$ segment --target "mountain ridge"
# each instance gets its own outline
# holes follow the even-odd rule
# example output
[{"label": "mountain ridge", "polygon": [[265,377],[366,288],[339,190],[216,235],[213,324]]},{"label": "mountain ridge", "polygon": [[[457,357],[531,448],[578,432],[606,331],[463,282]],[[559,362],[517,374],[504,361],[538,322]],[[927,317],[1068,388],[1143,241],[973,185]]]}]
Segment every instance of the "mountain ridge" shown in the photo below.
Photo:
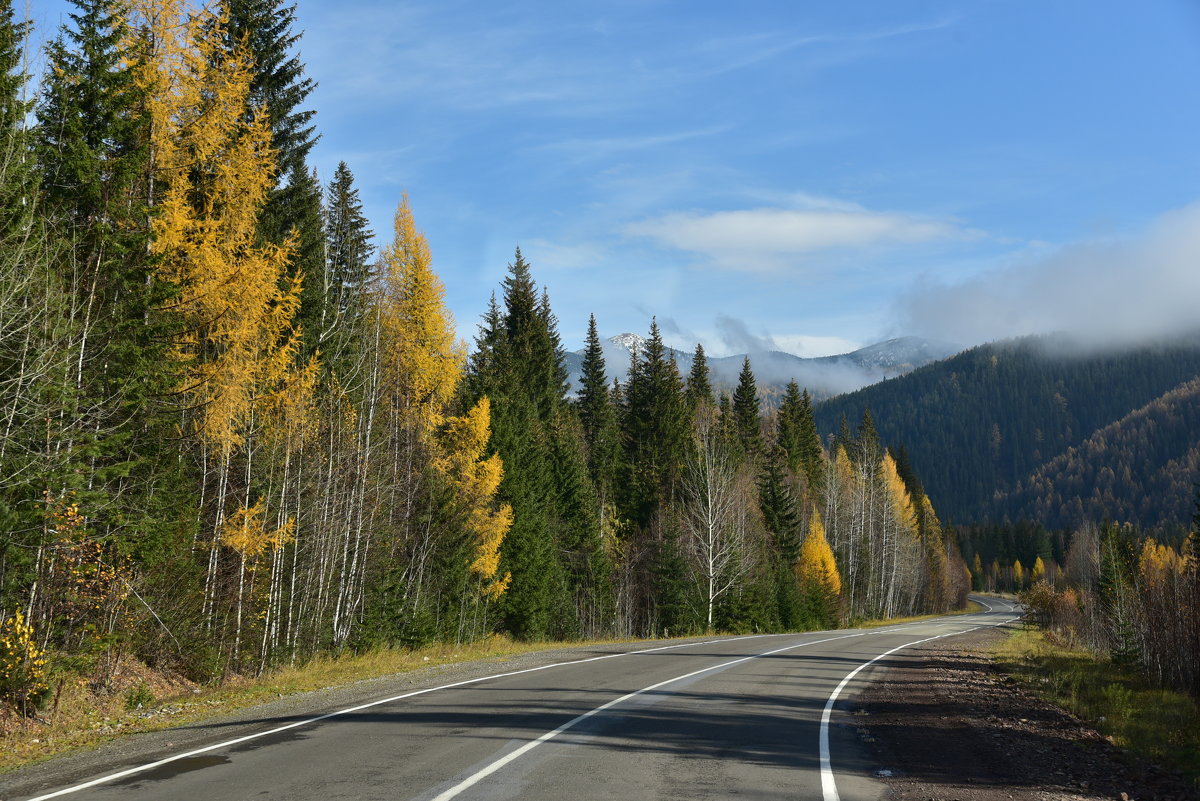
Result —
[{"label": "mountain ridge", "polygon": [[[707,359],[713,384],[727,388],[735,386],[745,358],[749,358],[759,387],[769,396],[779,392],[793,379],[816,399],[826,398],[900,375],[958,352],[959,346],[912,336],[904,336],[881,341],[847,353],[818,357],[802,357],[780,350],[764,350]],[[646,339],[634,333],[624,333],[601,340],[608,378],[626,379],[631,356],[645,348]],[[573,394],[579,387],[584,349],[564,354],[571,388]],[[691,368],[694,354],[667,347],[667,354],[674,357],[681,373],[685,375]]]},{"label": "mountain ridge", "polygon": [[[1101,513],[1106,503],[1094,503],[1094,473],[1076,465],[1077,460],[1054,461],[1071,450],[1098,454],[1112,438],[1102,433],[1144,407],[1176,409],[1179,402],[1162,403],[1163,397],[1200,375],[1200,334],[1114,350],[1091,349],[1063,335],[1029,337],[981,345],[891,380],[821,402],[814,411],[822,435],[835,434],[843,415],[854,429],[868,408],[883,442],[894,447],[903,446],[943,520],[959,523],[1002,522],[1040,513],[1049,507],[1037,500],[1038,486],[1055,485],[1060,477],[1072,476],[1073,486],[1055,487],[1054,524],[1070,527]],[[1104,465],[1116,473],[1171,474],[1170,484],[1199,479],[1198,473],[1180,479],[1177,472],[1191,470],[1187,428],[1175,425],[1165,447],[1142,435],[1128,455]],[[1153,508],[1138,506],[1130,521],[1149,526],[1181,524],[1178,503],[1162,501]],[[1122,426],[1127,430],[1136,423],[1148,432],[1156,428],[1135,415]],[[1113,518],[1126,507],[1115,501],[1106,505]],[[1165,460],[1183,458],[1172,468]],[[1038,470],[1046,471],[1039,485]]]}]

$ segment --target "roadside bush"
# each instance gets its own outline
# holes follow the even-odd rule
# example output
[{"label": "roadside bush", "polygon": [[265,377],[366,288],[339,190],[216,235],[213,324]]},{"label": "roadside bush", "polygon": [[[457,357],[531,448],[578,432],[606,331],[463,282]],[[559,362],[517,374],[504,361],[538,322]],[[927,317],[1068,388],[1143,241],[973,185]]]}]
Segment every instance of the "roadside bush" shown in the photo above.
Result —
[{"label": "roadside bush", "polygon": [[22,714],[30,715],[48,691],[49,687],[45,677],[45,656],[36,644],[32,626],[26,622],[20,610],[0,623],[0,698],[16,707]]}]

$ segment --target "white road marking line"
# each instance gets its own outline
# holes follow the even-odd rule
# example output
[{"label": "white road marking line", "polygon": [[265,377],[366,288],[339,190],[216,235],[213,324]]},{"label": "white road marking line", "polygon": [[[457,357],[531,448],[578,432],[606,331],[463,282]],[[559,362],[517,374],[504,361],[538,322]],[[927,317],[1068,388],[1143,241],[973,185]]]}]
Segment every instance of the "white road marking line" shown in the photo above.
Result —
[{"label": "white road marking line", "polygon": [[104,784],[198,755],[281,733],[285,731],[378,706],[437,691],[470,685],[489,680],[503,678],[560,667],[622,657],[675,649],[764,637],[795,636],[796,632],[787,634],[749,635],[670,645],[549,664],[536,667],[479,677],[409,692],[279,726],[269,730],[231,739],[102,776],[88,781],[28,799],[28,801],[45,801]]},{"label": "white road marking line", "polygon": [[[31,798],[26,801],[43,801],[71,794],[157,768],[174,762],[323,721],[332,718],[421,695],[443,690],[470,685],[489,680],[503,678],[560,667],[669,650],[748,639],[787,636],[796,636],[796,632],[781,634],[749,635],[670,645],[549,664],[536,667],[489,675],[413,691],[279,726],[268,730],[224,741],[109,774],[84,782]],[[876,629],[837,638],[892,631],[912,624],[900,624],[894,627]]]},{"label": "white road marking line", "polygon": [[563,724],[554,730],[546,733],[498,759],[434,797],[429,801],[449,801],[479,782],[530,751],[593,716],[612,707],[638,696],[695,676],[729,667],[752,660],[812,645],[874,633],[880,633],[882,629],[873,630],[792,645],[759,654],[755,654],[694,671],[662,681],[619,697],[580,715]]},{"label": "white road marking line", "polygon": [[946,637],[959,635],[982,628],[1000,626],[1016,618],[987,626],[976,626],[966,629],[906,643],[889,650],[860,665],[843,678],[830,696],[824,708],[821,720],[819,734],[819,758],[823,801],[840,801],[831,764],[829,737],[829,726],[833,708],[840,693],[853,678],[862,670],[877,661],[896,652],[915,645]]}]

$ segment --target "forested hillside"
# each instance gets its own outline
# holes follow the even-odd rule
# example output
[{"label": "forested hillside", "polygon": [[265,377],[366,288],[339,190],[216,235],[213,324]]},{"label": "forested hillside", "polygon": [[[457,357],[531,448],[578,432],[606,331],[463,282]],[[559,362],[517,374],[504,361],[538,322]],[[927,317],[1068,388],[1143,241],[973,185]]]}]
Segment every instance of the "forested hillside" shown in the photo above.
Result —
[{"label": "forested hillside", "polygon": [[1149,529],[1162,523],[1186,523],[1194,510],[1192,491],[1200,472],[1200,377],[1185,383],[1121,419],[1098,430],[1077,447],[1071,447],[1037,469],[1031,476],[995,499],[995,508],[1015,519],[1037,520],[1052,528],[1067,528],[1081,521],[1110,519]]},{"label": "forested hillside", "polygon": [[[1028,513],[1052,525],[1073,525],[1100,515],[1136,510],[1136,520],[1146,526],[1186,523],[1190,492],[1166,502],[1159,495],[1140,503],[1132,499],[1142,488],[1192,485],[1198,474],[1188,471],[1186,454],[1196,445],[1195,428],[1172,422],[1163,429],[1149,424],[1124,435],[1121,460],[1112,452],[1106,460],[1085,468],[1082,463],[1098,457],[1115,434],[1103,437],[1089,448],[1081,448],[1089,438],[1200,374],[1200,341],[1196,337],[1116,351],[1089,351],[1061,336],[1030,338],[982,346],[902,376],[823,403],[816,410],[818,426],[825,435],[838,431],[843,416],[855,423],[869,408],[884,439],[902,445],[944,515],[956,522],[1012,519]],[[1141,476],[1134,482],[1108,482],[1106,491],[1124,495],[1107,513],[1090,500],[1097,489],[1081,478],[1080,469],[1101,475],[1106,467],[1118,476],[1128,470]],[[1071,463],[1074,479],[1061,472]],[[1184,401],[1161,401],[1172,409]]]},{"label": "forested hillside", "polygon": [[26,105],[20,48],[28,32],[5,2],[0,13],[0,464],[0,699],[28,713],[76,679],[104,693],[126,658],[205,680],[255,673],[322,654],[440,640],[462,642],[498,632],[525,639],[794,629],[960,606],[970,578],[912,469],[895,460],[869,424],[825,451],[817,434],[810,398],[791,383],[776,412],[764,413],[751,364],[743,362],[734,392],[715,392],[700,349],[682,377],[655,325],[624,382],[612,382],[592,320],[578,393],[569,393],[557,319],[519,249],[480,326],[473,349],[458,340],[431,252],[405,196],[378,253],[346,163],[323,185],[306,162],[317,135],[292,7],[279,0],[231,0],[200,9],[179,0],[75,0],[76,11],[49,47],[39,98]]}]

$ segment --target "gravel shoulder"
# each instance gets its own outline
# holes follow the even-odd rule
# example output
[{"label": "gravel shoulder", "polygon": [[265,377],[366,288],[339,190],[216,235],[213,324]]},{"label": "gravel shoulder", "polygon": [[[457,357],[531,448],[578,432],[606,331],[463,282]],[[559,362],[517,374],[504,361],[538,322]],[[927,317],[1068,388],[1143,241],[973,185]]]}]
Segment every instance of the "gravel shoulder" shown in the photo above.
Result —
[{"label": "gravel shoulder", "polygon": [[997,669],[988,655],[990,647],[1007,635],[1001,630],[987,629],[909,649],[872,677],[872,681],[857,698],[855,724],[877,758],[890,801],[1007,801],[1012,798],[1045,801],[1097,801],[1105,799],[1180,801],[1196,798],[1178,776],[1133,758],[1079,719],[1031,694]]}]

